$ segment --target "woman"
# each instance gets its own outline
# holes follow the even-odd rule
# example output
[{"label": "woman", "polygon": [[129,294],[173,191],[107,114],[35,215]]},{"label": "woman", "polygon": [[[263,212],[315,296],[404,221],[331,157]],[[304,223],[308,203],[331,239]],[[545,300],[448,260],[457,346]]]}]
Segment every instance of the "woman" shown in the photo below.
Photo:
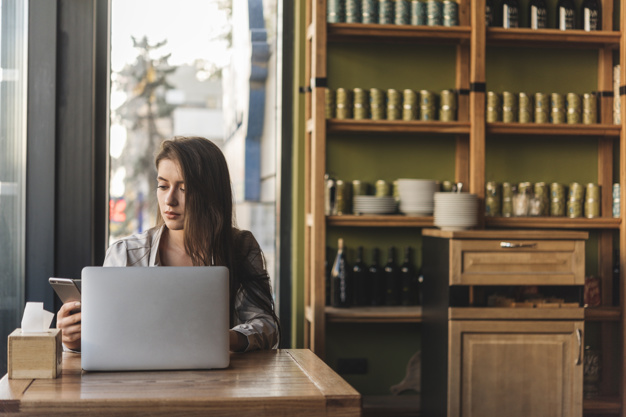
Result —
[{"label": "woman", "polygon": [[[191,266],[216,265],[229,267],[230,276],[231,329],[229,333],[231,351],[239,352],[276,347],[280,332],[280,325],[274,310],[269,278],[261,249],[251,233],[234,227],[231,185],[227,163],[220,149],[207,139],[196,137],[178,137],[163,142],[155,161],[157,170],[157,196],[159,211],[157,226],[143,233],[121,239],[108,248],[103,266]],[[57,325],[62,331],[62,341],[68,349],[80,350],[81,313],[69,314],[80,305],[72,302],[64,304],[58,312]]]}]

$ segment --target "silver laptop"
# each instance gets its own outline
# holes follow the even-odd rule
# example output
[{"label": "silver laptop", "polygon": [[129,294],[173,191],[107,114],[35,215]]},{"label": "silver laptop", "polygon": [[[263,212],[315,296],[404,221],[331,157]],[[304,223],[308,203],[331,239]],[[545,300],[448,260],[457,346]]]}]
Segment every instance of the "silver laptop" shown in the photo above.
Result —
[{"label": "silver laptop", "polygon": [[229,364],[229,277],[227,267],[85,267],[82,272],[82,321],[81,364],[85,371],[115,371],[226,368]]}]

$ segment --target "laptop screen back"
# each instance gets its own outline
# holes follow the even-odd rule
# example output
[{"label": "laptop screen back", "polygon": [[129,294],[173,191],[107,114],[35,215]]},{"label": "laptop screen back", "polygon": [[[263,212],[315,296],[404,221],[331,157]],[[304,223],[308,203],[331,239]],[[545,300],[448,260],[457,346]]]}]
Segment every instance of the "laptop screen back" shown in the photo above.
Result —
[{"label": "laptop screen back", "polygon": [[228,269],[224,267],[85,267],[82,272],[82,326],[81,355],[82,368],[86,370],[149,370],[226,368],[229,364],[229,298]]}]

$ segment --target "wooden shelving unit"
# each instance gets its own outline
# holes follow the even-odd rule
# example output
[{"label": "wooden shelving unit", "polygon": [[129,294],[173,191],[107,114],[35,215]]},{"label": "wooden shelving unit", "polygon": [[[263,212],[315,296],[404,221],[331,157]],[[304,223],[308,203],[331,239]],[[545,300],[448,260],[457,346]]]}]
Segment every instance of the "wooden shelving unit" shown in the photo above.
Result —
[{"label": "wooden shelving unit", "polygon": [[[470,192],[476,194],[484,212],[486,137],[515,141],[524,136],[547,136],[556,141],[573,136],[598,142],[598,184],[605,190],[610,190],[613,182],[622,183],[622,201],[626,201],[626,128],[612,124],[612,77],[613,57],[618,50],[622,71],[620,85],[626,87],[626,33],[617,30],[597,32],[490,28],[485,27],[484,2],[458,0],[460,26],[450,28],[440,27],[342,23],[326,24],[326,1],[308,0],[307,7],[306,80],[311,80],[311,91],[306,93],[305,178],[307,190],[305,196],[306,227],[305,232],[305,345],[324,358],[326,323],[406,322],[418,323],[422,320],[421,309],[413,307],[399,308],[358,308],[336,309],[325,306],[325,283],[326,229],[335,227],[372,228],[417,228],[433,227],[433,217],[347,215],[324,216],[324,176],[326,172],[327,142],[329,136],[358,137],[365,135],[383,135],[390,137],[434,135],[455,140],[455,181],[468,185]],[[325,88],[327,84],[327,45],[335,43],[371,43],[446,44],[456,48],[456,89],[469,93],[458,96],[458,122],[389,121],[325,119]],[[490,46],[505,46],[515,48],[552,48],[593,49],[598,51],[598,91],[602,93],[599,103],[600,123],[592,125],[559,125],[527,123],[485,123],[486,52]],[[610,363],[609,346],[616,344],[621,346],[622,357],[626,357],[626,313],[621,307],[612,307],[611,279],[615,236],[619,236],[620,264],[626,266],[626,222],[620,221],[626,214],[626,204],[622,204],[620,218],[611,218],[612,193],[603,191],[601,206],[602,217],[594,219],[576,219],[553,217],[481,217],[479,227],[506,229],[561,229],[594,231],[598,236],[598,276],[602,277],[602,307],[585,309],[584,316],[587,322],[599,322],[602,329],[602,343],[606,351],[602,357],[604,370],[620,366],[619,396],[604,395],[583,401],[585,414],[626,416],[626,359],[619,364]],[[613,0],[602,0],[602,27],[613,28]],[[622,267],[620,292],[622,303],[626,300],[626,267]],[[626,7],[616,9],[620,14],[620,27],[624,27]],[[601,393],[610,390],[612,381],[601,381]],[[619,178],[614,178],[614,160],[619,162]],[[619,140],[619,158],[614,158],[614,147]],[[626,106],[622,105],[622,121],[626,121]],[[615,335],[616,324],[622,333]]]},{"label": "wooden shelving unit", "polygon": [[583,409],[585,413],[589,413],[604,415],[621,415],[622,402],[621,398],[617,397],[597,397],[595,398],[585,398],[583,405]]},{"label": "wooden shelving unit", "polygon": [[327,226],[333,226],[356,227],[416,227],[420,228],[433,226],[433,216],[427,216],[422,217],[416,216],[391,215],[344,215],[340,216],[331,216],[327,217]]},{"label": "wooden shelving unit", "polygon": [[333,119],[327,121],[327,133],[352,133],[356,134],[379,133],[401,135],[420,133],[445,134],[454,134],[469,135],[470,122],[447,122],[401,121],[373,120],[343,120]]},{"label": "wooden shelving unit", "polygon": [[603,31],[587,32],[580,30],[576,30],[564,31],[556,29],[547,29],[533,30],[526,28],[507,29],[495,27],[491,27],[486,30],[487,42],[490,45],[521,46],[542,47],[560,47],[591,48],[595,49],[602,48],[618,49],[620,45],[621,33],[614,31]]},{"label": "wooden shelving unit", "polygon": [[589,307],[585,309],[585,321],[612,322],[617,322],[621,321],[621,307]]},{"label": "wooden shelving unit", "polygon": [[467,26],[446,27],[440,26],[408,26],[387,24],[333,23],[328,25],[328,30],[327,34],[329,42],[342,42],[347,41],[351,42],[366,41],[391,42],[405,41],[427,43],[469,43],[471,35],[471,28]]},{"label": "wooden shelving unit", "polygon": [[535,135],[558,136],[587,136],[593,138],[603,137],[610,138],[619,139],[622,126],[609,124],[581,125],[557,124],[515,123],[510,123],[496,122],[487,124],[486,130],[487,134],[516,135]]},{"label": "wooden shelving unit", "polygon": [[420,306],[400,306],[386,307],[353,307],[344,309],[329,307],[325,308],[327,322],[368,323],[418,323],[422,321],[422,310]]},{"label": "wooden shelving unit", "polygon": [[610,229],[617,230],[620,226],[620,219],[616,218],[603,217],[591,219],[582,218],[554,217],[485,217],[485,223],[488,227],[526,229],[527,228],[550,229]]}]

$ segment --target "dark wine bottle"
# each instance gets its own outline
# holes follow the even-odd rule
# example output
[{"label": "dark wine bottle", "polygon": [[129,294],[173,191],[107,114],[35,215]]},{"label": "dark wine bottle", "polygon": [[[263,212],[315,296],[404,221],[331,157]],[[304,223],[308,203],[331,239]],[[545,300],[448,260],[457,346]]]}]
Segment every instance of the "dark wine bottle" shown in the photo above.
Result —
[{"label": "dark wine bottle", "polygon": [[556,23],[556,27],[561,30],[570,30],[575,29],[575,5],[573,0],[558,0],[556,11],[556,15],[557,19]]},{"label": "dark wine bottle", "polygon": [[354,297],[353,302],[354,305],[363,306],[370,304],[370,292],[371,285],[369,282],[369,275],[367,267],[363,261],[363,247],[359,246],[357,250],[357,257],[354,265],[352,269],[352,285]]},{"label": "dark wine bottle", "polygon": [[519,5],[518,0],[502,0],[502,28],[519,28]]},{"label": "dark wine bottle", "polygon": [[417,295],[417,299],[418,305],[423,305],[424,301],[423,296],[423,292],[422,287],[423,289],[424,276],[422,271],[420,270],[416,277],[416,284],[415,286]]},{"label": "dark wine bottle", "polygon": [[485,7],[486,27],[491,27],[495,26],[495,10],[493,2],[493,0],[486,0]]},{"label": "dark wine bottle", "polygon": [[581,28],[586,31],[596,31],[601,30],[601,13],[600,2],[597,0],[584,0],[582,4],[582,21]]},{"label": "dark wine bottle", "polygon": [[417,285],[417,278],[414,267],[411,262],[411,247],[406,247],[403,262],[400,267],[401,285],[402,285],[401,292],[401,304],[404,306],[414,305],[418,304]]},{"label": "dark wine bottle", "polygon": [[389,247],[387,262],[384,268],[385,284],[385,304],[391,306],[400,305],[401,301],[401,291],[399,270],[395,262],[395,247]]},{"label": "dark wine bottle", "polygon": [[547,28],[547,8],[545,0],[530,0],[529,5],[529,20],[530,22],[529,27],[532,29],[542,29]]},{"label": "dark wine bottle", "polygon": [[385,289],[383,276],[382,271],[378,263],[379,259],[379,249],[374,247],[372,255],[372,264],[368,267],[369,273],[369,279],[371,287],[370,300],[371,305],[376,306],[381,306],[384,302]]},{"label": "dark wine bottle", "polygon": [[620,293],[621,289],[620,280],[621,282],[620,275],[620,260],[619,251],[615,251],[614,258],[614,263],[612,273],[612,302],[613,306],[620,306]]},{"label": "dark wine bottle", "polygon": [[325,305],[330,306],[331,304],[331,275],[332,265],[330,262],[330,260],[333,255],[334,254],[329,246],[326,247],[325,268]]},{"label": "dark wine bottle", "polygon": [[338,250],[331,272],[331,305],[334,307],[348,307],[350,304],[351,296],[350,289],[349,271],[344,250],[344,242],[341,237],[338,241]]}]

